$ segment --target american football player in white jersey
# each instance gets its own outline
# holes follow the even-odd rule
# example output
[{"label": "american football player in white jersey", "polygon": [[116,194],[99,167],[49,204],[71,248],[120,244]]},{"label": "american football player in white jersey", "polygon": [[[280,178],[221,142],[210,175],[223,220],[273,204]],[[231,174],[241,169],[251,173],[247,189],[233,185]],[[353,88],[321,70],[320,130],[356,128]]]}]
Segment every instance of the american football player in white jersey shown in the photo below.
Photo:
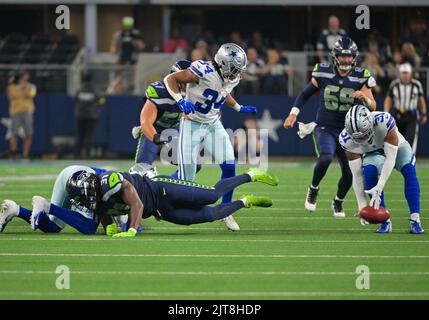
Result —
[{"label": "american football player in white jersey", "polygon": [[[370,111],[362,105],[355,105],[348,111],[345,121],[345,128],[339,136],[339,142],[346,151],[353,177],[353,187],[356,194],[359,210],[367,205],[365,193],[370,194],[370,205],[377,209],[381,205],[385,208],[383,190],[394,167],[404,176],[404,190],[410,213],[411,233],[416,234],[424,233],[420,220],[420,189],[415,167],[416,159],[409,144],[398,130],[394,118],[388,113],[384,112]],[[380,233],[388,233],[392,231],[392,223],[389,218],[376,232]]]},{"label": "american football player in white jersey", "polygon": [[[197,160],[201,144],[203,144],[205,150],[211,153],[216,163],[220,165],[222,172],[222,179],[235,176],[235,159],[232,145],[229,137],[220,120],[220,109],[225,104],[242,113],[257,113],[256,107],[250,106],[242,106],[231,96],[231,92],[241,79],[241,74],[246,70],[247,58],[245,51],[238,45],[231,43],[226,43],[221,46],[214,57],[214,61],[195,60],[188,69],[176,72],[166,76],[164,80],[166,87],[170,94],[174,98],[185,115],[181,120],[179,135],[178,149],[179,179],[192,181],[195,177]],[[232,215],[224,220],[228,228],[233,231],[240,230]],[[185,100],[180,93],[179,84],[187,84]],[[227,203],[232,200],[232,191],[222,198],[222,203]]]}]

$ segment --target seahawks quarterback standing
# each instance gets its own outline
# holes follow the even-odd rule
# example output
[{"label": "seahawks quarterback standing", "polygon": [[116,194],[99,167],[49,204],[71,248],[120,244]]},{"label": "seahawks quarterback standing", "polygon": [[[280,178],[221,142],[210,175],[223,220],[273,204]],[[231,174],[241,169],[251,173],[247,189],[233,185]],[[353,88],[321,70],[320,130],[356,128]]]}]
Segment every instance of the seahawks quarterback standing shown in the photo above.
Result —
[{"label": "seahawks quarterback standing", "polygon": [[[404,191],[410,213],[411,233],[418,234],[424,233],[420,220],[420,189],[415,167],[416,160],[410,145],[398,130],[394,119],[388,112],[370,112],[365,106],[357,105],[348,111],[345,121],[345,129],[340,133],[339,142],[346,151],[353,177],[353,186],[357,199],[359,210],[367,205],[364,191],[371,196],[370,205],[377,209],[381,205],[385,208],[383,190],[394,167],[404,176]],[[388,233],[392,231],[392,224],[389,218],[376,232],[380,233]]]},{"label": "seahawks quarterback standing", "polygon": [[[168,142],[171,144],[177,144],[177,136],[169,136],[169,134],[161,134],[169,129],[178,129],[182,112],[173,98],[169,93],[166,88],[163,80],[159,80],[151,83],[147,88],[145,95],[145,101],[140,114],[140,126],[134,127],[132,133],[134,138],[138,139],[138,143],[135,158],[135,162],[150,165],[154,162],[160,152],[163,145]],[[192,63],[186,60],[179,60],[170,68],[170,73],[176,72],[182,70],[186,70]],[[177,152],[171,155],[173,158],[172,163],[177,164]],[[184,97],[185,91],[183,87],[181,93]],[[197,172],[200,170],[201,166],[197,166]],[[172,176],[177,178],[177,172]],[[172,146],[173,151],[178,149]],[[173,130],[169,132],[173,135]]]},{"label": "seahawks quarterback standing", "polygon": [[[192,181],[195,177],[197,161],[200,150],[200,145],[203,144],[205,150],[209,151],[214,158],[216,163],[220,165],[222,172],[222,179],[235,176],[235,161],[233,149],[230,139],[220,120],[220,109],[225,103],[238,112],[247,113],[256,113],[256,108],[252,106],[240,106],[230,94],[241,78],[240,74],[246,70],[247,60],[246,52],[239,46],[232,43],[226,43],[221,46],[217,52],[213,61],[196,61],[192,63],[189,69],[173,73],[165,77],[164,82],[169,93],[174,98],[185,115],[181,120],[179,135],[178,149],[179,179]],[[235,231],[240,228],[231,215],[225,221],[228,228]],[[232,200],[232,191],[223,196],[222,203],[227,203]],[[181,96],[179,86],[183,84],[187,84],[185,99]]]},{"label": "seahawks quarterback standing", "polygon": [[371,90],[376,84],[375,80],[367,69],[355,67],[358,56],[358,48],[351,38],[343,36],[336,42],[331,54],[333,64],[321,63],[314,67],[311,80],[295,101],[292,109],[284,124],[285,129],[292,128],[296,121],[301,108],[312,95],[320,90],[319,105],[316,118],[317,125],[314,132],[314,137],[316,152],[318,158],[314,170],[311,184],[308,189],[305,205],[306,209],[312,212],[316,210],[319,185],[325,175],[334,155],[337,155],[341,169],[342,175],[339,181],[336,195],[332,202],[333,215],[337,218],[345,217],[343,206],[344,199],[352,184],[352,176],[345,153],[338,141],[339,135],[344,126],[344,119],[348,110],[359,101],[374,111],[376,106]]}]

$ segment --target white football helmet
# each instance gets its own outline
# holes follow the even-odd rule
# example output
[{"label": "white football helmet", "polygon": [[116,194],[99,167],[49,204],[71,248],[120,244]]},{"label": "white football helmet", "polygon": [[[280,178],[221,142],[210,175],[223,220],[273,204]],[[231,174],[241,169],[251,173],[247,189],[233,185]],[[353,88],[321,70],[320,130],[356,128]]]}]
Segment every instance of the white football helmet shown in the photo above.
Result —
[{"label": "white football helmet", "polygon": [[374,133],[374,121],[372,113],[369,109],[362,105],[355,105],[347,112],[345,122],[345,129],[354,142],[361,144],[367,142],[373,137]]},{"label": "white football helmet", "polygon": [[219,67],[222,76],[225,82],[235,82],[239,80],[242,72],[246,71],[247,63],[247,56],[244,50],[239,46],[233,43],[226,43],[221,46],[215,55],[214,60]]}]

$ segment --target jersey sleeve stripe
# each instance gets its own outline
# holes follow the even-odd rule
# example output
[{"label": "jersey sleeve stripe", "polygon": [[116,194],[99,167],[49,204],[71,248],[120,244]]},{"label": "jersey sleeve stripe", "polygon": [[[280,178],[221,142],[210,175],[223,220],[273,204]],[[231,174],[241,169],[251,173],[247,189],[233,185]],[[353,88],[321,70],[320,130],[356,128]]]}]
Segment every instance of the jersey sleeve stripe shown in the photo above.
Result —
[{"label": "jersey sleeve stripe", "polygon": [[328,78],[331,79],[335,77],[335,74],[333,74],[325,72],[313,72],[312,75],[314,77]]},{"label": "jersey sleeve stripe", "polygon": [[103,201],[105,202],[109,200],[109,198],[120,190],[122,186],[122,183],[118,183],[115,187],[109,190],[103,195],[102,200]]},{"label": "jersey sleeve stripe", "polygon": [[395,124],[395,121],[393,117],[390,117],[390,118],[387,123],[386,125],[388,129],[388,132],[390,132],[390,130],[394,128]]},{"label": "jersey sleeve stripe", "polygon": [[192,65],[189,69],[196,75],[201,78],[203,77],[203,75],[198,69],[193,66]]},{"label": "jersey sleeve stripe", "polygon": [[175,105],[177,103],[174,99],[166,98],[150,98],[148,99],[158,105],[164,104]]}]

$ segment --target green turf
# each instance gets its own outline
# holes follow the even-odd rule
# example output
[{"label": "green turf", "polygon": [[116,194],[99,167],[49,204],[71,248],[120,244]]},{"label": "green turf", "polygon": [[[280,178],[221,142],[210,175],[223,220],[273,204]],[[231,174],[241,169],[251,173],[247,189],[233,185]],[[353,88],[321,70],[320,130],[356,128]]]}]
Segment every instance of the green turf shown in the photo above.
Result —
[{"label": "green turf", "polygon": [[[258,183],[245,185],[236,191],[235,198],[243,194],[266,195],[273,197],[274,205],[270,208],[243,209],[234,215],[242,230],[235,233],[228,231],[222,222],[218,222],[186,227],[150,219],[143,221],[144,231],[133,239],[111,239],[100,233],[93,236],[80,235],[68,226],[60,235],[32,231],[26,223],[16,218],[0,236],[0,299],[249,299],[429,299],[429,240],[427,235],[410,235],[407,209],[403,194],[402,177],[395,171],[386,186],[388,204],[393,216],[393,233],[386,235],[375,234],[376,225],[362,226],[354,215],[355,211],[355,200],[353,192],[349,193],[346,204],[347,219],[337,220],[332,217],[330,202],[335,193],[339,171],[338,166],[332,166],[322,184],[317,213],[310,214],[304,210],[303,203],[312,172],[312,164],[273,163],[269,169],[280,178],[280,186],[272,187]],[[25,206],[29,206],[32,195],[37,194],[49,198],[55,175],[67,163],[55,162],[50,164],[19,165],[11,163],[0,163],[0,199],[10,198]],[[421,165],[418,170],[422,193],[423,227],[429,227],[427,217],[428,206],[429,166]],[[69,290],[58,290],[55,285],[58,275],[54,272],[59,265],[67,265],[71,272]],[[356,268],[360,265],[369,266],[370,274],[370,290],[357,290],[356,285]],[[198,176],[198,181],[207,184],[214,184],[219,176],[219,169],[215,166],[206,166]],[[158,166],[160,173],[171,173],[175,168]],[[107,163],[120,169],[126,169],[127,163]]]}]

